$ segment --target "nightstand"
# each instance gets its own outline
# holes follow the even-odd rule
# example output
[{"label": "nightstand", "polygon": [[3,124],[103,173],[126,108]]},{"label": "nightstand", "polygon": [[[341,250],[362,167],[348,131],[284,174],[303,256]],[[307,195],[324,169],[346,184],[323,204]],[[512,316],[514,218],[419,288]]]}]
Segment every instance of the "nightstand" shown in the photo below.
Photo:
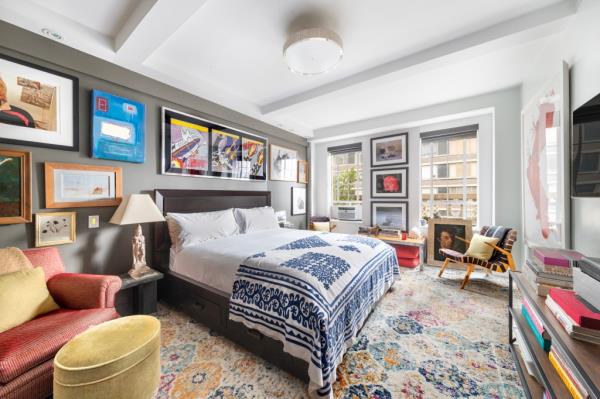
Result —
[{"label": "nightstand", "polygon": [[133,314],[149,314],[157,312],[157,281],[164,277],[161,272],[154,270],[152,272],[138,279],[134,279],[127,273],[119,275],[122,281],[121,291],[129,289],[133,289]]}]

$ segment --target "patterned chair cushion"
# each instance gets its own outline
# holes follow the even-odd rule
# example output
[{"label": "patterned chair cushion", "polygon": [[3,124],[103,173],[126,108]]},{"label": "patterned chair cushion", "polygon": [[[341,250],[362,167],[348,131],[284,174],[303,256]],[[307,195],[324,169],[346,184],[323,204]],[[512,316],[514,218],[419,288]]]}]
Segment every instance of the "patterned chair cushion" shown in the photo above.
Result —
[{"label": "patterned chair cushion", "polygon": [[91,326],[119,317],[114,308],[105,308],[103,309],[95,309],[77,310],[61,309],[48,313],[28,322],[0,334],[0,384],[6,384],[28,370],[52,358],[61,347],[74,336],[84,331]]}]

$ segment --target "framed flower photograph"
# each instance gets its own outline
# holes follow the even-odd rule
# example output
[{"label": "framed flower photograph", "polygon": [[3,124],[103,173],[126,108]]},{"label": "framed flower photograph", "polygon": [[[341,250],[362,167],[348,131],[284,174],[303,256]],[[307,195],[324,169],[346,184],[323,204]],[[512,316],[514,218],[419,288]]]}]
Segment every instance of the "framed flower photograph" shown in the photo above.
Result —
[{"label": "framed flower photograph", "polygon": [[371,170],[371,198],[396,198],[394,199],[408,198],[408,168],[404,167],[404,168],[385,169],[375,170]]},{"label": "framed flower photograph", "polygon": [[118,206],[122,199],[122,169],[118,167],[95,165],[84,165],[80,164],[45,162],[45,198],[46,208],[100,207],[105,206]]},{"label": "framed flower photograph", "polygon": [[40,247],[58,245],[63,244],[74,243],[76,239],[76,212],[53,212],[51,213],[37,213],[35,216],[35,247]]},{"label": "framed flower photograph", "polygon": [[0,224],[10,224],[27,223],[32,221],[32,213],[31,156],[30,152],[12,150],[0,149]]},{"label": "framed flower photograph", "polygon": [[302,183],[307,184],[308,182],[308,162],[303,160],[299,160],[298,163],[298,183]]},{"label": "framed flower photograph", "polygon": [[0,142],[6,143],[75,151],[79,150],[78,131],[78,97],[79,83],[76,77],[0,54]]},{"label": "framed flower photograph", "polygon": [[291,214],[295,216],[296,215],[302,215],[306,214],[306,189],[302,187],[292,187],[292,210]]},{"label": "framed flower photograph", "polygon": [[298,165],[297,164],[298,156],[297,151],[271,144],[270,149],[270,180],[297,182]]},{"label": "framed flower photograph", "polygon": [[408,231],[408,202],[403,201],[401,202],[371,202],[371,223],[373,226],[377,226],[382,229],[391,230]]},{"label": "framed flower photograph", "polygon": [[408,163],[408,133],[398,133],[386,136],[373,138],[371,140],[371,167],[379,167],[404,164]]}]

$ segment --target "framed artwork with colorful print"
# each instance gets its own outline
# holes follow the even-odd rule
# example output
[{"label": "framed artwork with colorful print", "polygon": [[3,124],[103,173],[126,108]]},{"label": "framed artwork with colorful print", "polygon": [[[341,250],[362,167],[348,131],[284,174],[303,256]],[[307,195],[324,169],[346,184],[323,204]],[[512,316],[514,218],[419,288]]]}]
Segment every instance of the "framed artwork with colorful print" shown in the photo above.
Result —
[{"label": "framed artwork with colorful print", "polygon": [[395,198],[397,199],[408,198],[408,168],[404,167],[403,168],[385,169],[371,170],[371,198]]},{"label": "framed artwork with colorful print", "polygon": [[92,157],[96,158],[138,163],[143,163],[145,159],[145,104],[94,89],[91,94],[92,100]]},{"label": "framed artwork with colorful print", "polygon": [[76,77],[0,54],[0,142],[6,143],[75,151],[79,150],[78,129],[78,97],[79,83]]},{"label": "framed artwork with colorful print", "polygon": [[395,134],[373,138],[371,140],[371,167],[380,167],[405,164],[408,164],[408,133],[397,133]]}]

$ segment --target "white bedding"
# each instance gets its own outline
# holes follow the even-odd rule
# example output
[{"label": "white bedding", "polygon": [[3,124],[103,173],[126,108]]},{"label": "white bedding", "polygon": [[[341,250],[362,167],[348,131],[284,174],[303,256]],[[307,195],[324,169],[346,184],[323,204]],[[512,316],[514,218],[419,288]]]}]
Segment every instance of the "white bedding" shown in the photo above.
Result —
[{"label": "white bedding", "polygon": [[179,252],[171,251],[170,264],[171,270],[193,280],[210,286],[227,293],[231,294],[237,270],[246,258],[259,252],[270,250],[278,246],[286,244],[293,240],[310,236],[316,233],[304,230],[285,229],[261,230],[260,231],[207,241],[184,248]]}]

